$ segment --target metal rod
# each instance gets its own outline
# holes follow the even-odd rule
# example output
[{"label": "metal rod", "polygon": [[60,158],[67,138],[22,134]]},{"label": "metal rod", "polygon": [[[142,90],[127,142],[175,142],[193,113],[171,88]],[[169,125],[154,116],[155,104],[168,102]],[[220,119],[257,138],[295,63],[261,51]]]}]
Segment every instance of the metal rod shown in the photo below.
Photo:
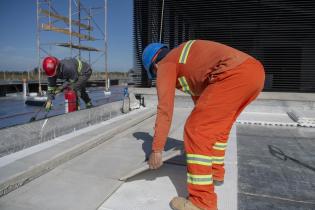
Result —
[{"label": "metal rod", "polygon": [[[91,20],[92,10],[91,9],[89,10],[88,19],[89,17],[88,21],[88,25],[91,26]],[[91,67],[91,53],[89,50],[88,55],[89,53],[89,64]],[[89,36],[91,36],[91,32],[89,29],[88,34],[89,32]]]},{"label": "metal rod", "polygon": [[72,0],[69,0],[69,30],[70,46],[70,57],[72,57]]},{"label": "metal rod", "polygon": [[40,59],[40,32],[39,13],[39,0],[36,1],[37,5],[36,7],[37,9],[37,22],[36,20],[37,26],[37,30],[36,35],[37,43],[36,41],[37,45],[37,62],[38,78],[38,91],[41,95],[42,92],[41,87],[41,76]]},{"label": "metal rod", "polygon": [[163,22],[164,17],[163,19],[164,15],[164,0],[162,2],[161,20],[160,27],[160,31],[159,42],[161,43],[162,36]]},{"label": "metal rod", "polygon": [[[91,62],[91,65],[94,65],[101,57],[105,55],[105,53],[103,53],[99,55],[95,60]],[[106,76],[106,75],[105,74],[105,76]]]},{"label": "metal rod", "polygon": [[[99,26],[93,18],[91,18],[91,19],[95,26],[104,37],[104,33],[100,26]],[[81,6],[84,11],[88,14],[89,12],[83,4],[81,2]],[[90,7],[90,12],[91,14],[91,10],[92,10]]]},{"label": "metal rod", "polygon": [[104,55],[105,61],[105,91],[108,91],[109,84],[107,84],[108,82],[108,70],[107,49],[108,46],[107,41],[108,41],[107,38],[107,8],[108,4],[107,6],[107,0],[105,0],[104,15],[104,50],[105,54],[104,52],[105,57]]},{"label": "metal rod", "polygon": [[[78,12],[78,19],[79,23],[78,28],[79,34],[81,34],[81,26],[80,28],[81,20],[81,5],[80,0],[77,0]],[[78,42],[80,46],[81,44],[81,38],[79,36]],[[81,49],[79,49],[79,59],[81,59]]]},{"label": "metal rod", "polygon": [[[50,0],[48,1],[49,13],[49,17],[48,15],[49,21],[49,25],[53,24],[51,22],[51,1]],[[52,51],[52,47],[50,44],[49,49],[49,53],[50,55]]]}]

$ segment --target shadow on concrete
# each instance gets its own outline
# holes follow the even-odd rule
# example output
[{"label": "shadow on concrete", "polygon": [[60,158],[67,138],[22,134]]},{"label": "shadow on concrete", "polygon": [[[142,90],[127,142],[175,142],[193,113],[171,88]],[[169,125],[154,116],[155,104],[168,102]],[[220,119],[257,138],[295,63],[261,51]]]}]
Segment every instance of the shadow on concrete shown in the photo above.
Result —
[{"label": "shadow on concrete", "polygon": [[268,145],[269,150],[270,154],[279,159],[283,161],[291,160],[292,161],[298,164],[311,170],[315,172],[315,167],[313,167],[292,157],[285,154],[281,149],[277,147],[272,145]]},{"label": "shadow on concrete", "polygon": [[[150,155],[152,146],[153,138],[148,132],[136,132],[132,135],[138,140],[139,140],[143,141],[142,148],[145,154],[146,158],[147,161]],[[167,140],[166,144],[164,148],[165,151],[168,151],[174,148],[182,148],[183,146],[183,141],[178,140],[173,138],[167,138]]]},{"label": "shadow on concrete", "polygon": [[[175,188],[179,196],[185,197],[187,196],[186,185],[186,168],[184,168],[185,164],[185,160],[184,155],[179,155],[169,160],[165,161],[163,165],[160,169],[143,172],[127,180],[130,181],[142,180],[145,179],[145,180],[152,181],[159,177],[165,177],[165,176],[169,177]],[[138,140],[143,140],[142,148],[146,156],[146,160],[148,160],[151,150],[153,138],[149,133],[145,132],[136,132],[132,135]],[[174,148],[183,148],[183,141],[178,140],[173,138],[168,138],[164,149],[166,152]],[[169,170],[164,170],[165,167],[170,166],[172,167],[172,165],[177,168],[183,169],[175,173],[172,172],[171,174]]]}]

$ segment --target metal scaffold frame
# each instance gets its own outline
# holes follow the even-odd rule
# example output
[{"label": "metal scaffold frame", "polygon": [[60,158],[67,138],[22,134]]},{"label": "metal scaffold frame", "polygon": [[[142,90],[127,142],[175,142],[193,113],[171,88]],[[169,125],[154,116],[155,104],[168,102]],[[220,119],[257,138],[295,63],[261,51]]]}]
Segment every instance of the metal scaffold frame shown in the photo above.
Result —
[{"label": "metal scaffold frame", "polygon": [[[76,57],[85,60],[92,66],[103,57],[104,58],[105,80],[105,91],[109,91],[108,58],[107,60],[108,55],[107,50],[108,46],[107,27],[107,5],[108,7],[107,0],[101,0],[104,5],[97,7],[87,7],[83,5],[81,0],[68,0],[68,15],[62,15],[56,10],[54,6],[57,2],[53,0],[36,0],[37,21],[36,22],[37,26],[36,39],[37,59],[37,63],[39,87],[38,92],[42,94],[41,82],[42,78],[41,60],[48,55],[52,55],[51,52],[52,46],[66,47],[70,49],[69,57]],[[62,43],[54,41],[50,42],[43,42],[44,31],[59,33],[66,35],[68,40]],[[95,41],[104,41],[103,49],[81,45],[85,42],[92,42]],[[104,14],[104,26],[102,27],[97,23],[94,17],[100,14]],[[91,60],[91,52],[101,53],[95,60]],[[88,58],[83,58],[82,51],[88,52]],[[101,37],[92,37],[96,34]],[[59,24],[59,26],[55,25]]]}]

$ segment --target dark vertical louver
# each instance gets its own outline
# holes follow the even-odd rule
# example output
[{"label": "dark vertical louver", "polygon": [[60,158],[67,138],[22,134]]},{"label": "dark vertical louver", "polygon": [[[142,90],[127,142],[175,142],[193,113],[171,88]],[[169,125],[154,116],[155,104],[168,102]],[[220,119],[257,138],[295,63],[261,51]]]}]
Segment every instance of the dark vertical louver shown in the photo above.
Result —
[{"label": "dark vertical louver", "polygon": [[[224,43],[248,53],[260,60],[265,65],[266,75],[265,91],[315,92],[315,1],[305,0],[296,1],[291,0],[189,0],[165,0],[164,19],[162,34],[162,40],[172,48],[184,41],[191,39],[203,39],[212,40]],[[149,43],[158,41],[159,37],[161,16],[162,0],[134,0],[134,38],[135,60],[135,83],[139,86],[149,86],[155,83],[148,80],[141,64],[141,55],[144,48]]]}]

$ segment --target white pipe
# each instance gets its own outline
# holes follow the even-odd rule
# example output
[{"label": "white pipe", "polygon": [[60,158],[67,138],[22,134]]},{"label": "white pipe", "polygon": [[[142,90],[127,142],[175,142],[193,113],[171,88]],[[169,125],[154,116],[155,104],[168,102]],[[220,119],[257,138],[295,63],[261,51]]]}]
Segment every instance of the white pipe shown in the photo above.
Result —
[{"label": "white pipe", "polygon": [[108,47],[107,38],[107,27],[108,23],[107,25],[108,17],[107,10],[108,4],[107,0],[105,0],[104,3],[104,46],[105,62],[105,78],[106,76],[105,80],[106,82],[105,87],[105,91],[109,91],[109,86],[108,82],[109,78],[108,71],[108,61],[107,57],[108,59],[107,51]]},{"label": "white pipe", "polygon": [[28,89],[27,91],[28,87],[27,89],[27,84],[26,79],[23,79],[23,98],[26,99],[27,97]]},{"label": "white pipe", "polygon": [[72,57],[72,0],[69,0],[69,34],[70,34],[69,38],[70,40],[69,39],[70,45],[70,57]]},{"label": "white pipe", "polygon": [[42,94],[41,83],[41,67],[40,62],[41,64],[40,58],[41,60],[40,55],[40,29],[39,12],[39,0],[35,1],[37,2],[37,31],[36,36],[37,40],[36,45],[37,43],[37,62],[38,78],[38,91],[40,95]]}]

